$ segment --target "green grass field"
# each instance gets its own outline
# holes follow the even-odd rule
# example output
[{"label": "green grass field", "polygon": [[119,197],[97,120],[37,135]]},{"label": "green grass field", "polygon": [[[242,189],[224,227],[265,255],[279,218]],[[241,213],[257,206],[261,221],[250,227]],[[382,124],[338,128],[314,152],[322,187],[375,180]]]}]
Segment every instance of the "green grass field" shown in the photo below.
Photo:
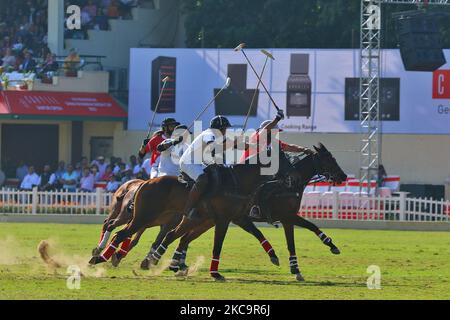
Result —
[{"label": "green grass field", "polygon": [[[211,253],[213,232],[209,232],[192,244],[188,256],[188,264],[197,268],[187,279],[175,278],[171,272],[159,269],[152,271],[141,271],[139,265],[156,233],[156,229],[147,231],[138,246],[117,269],[106,263],[91,269],[87,265],[91,250],[99,239],[99,226],[83,225],[21,224],[0,223],[0,299],[252,299],[450,299],[450,233],[432,232],[373,231],[357,230],[326,230],[343,253],[336,257],[308,230],[296,229],[296,243],[300,267],[307,282],[298,283],[289,272],[287,253],[283,230],[273,228],[262,228],[263,232],[275,248],[282,264],[279,268],[272,265],[257,240],[238,228],[231,228],[225,241],[220,270],[227,280],[224,284],[211,281],[208,273]],[[83,273],[80,290],[69,290],[66,285],[67,267],[51,270],[42,262],[36,249],[41,240],[49,240],[56,260],[66,264],[79,265]],[[378,265],[381,270],[381,290],[369,290],[366,285],[368,274],[366,270],[369,265]],[[169,259],[174,248],[172,246],[165,258]]]}]

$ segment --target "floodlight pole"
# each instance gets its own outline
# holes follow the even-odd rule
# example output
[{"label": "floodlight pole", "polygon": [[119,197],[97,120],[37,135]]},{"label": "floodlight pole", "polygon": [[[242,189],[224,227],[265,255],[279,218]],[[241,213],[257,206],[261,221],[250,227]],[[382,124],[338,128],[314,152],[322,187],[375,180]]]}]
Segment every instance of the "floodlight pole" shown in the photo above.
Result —
[{"label": "floodlight pole", "polygon": [[361,139],[360,154],[360,168],[359,177],[362,184],[367,183],[368,192],[370,193],[370,182],[378,173],[381,157],[381,134],[380,107],[380,98],[379,93],[381,70],[381,45],[380,47],[382,33],[381,26],[381,4],[399,4],[450,5],[450,0],[361,0],[360,54],[360,93],[359,114]]}]

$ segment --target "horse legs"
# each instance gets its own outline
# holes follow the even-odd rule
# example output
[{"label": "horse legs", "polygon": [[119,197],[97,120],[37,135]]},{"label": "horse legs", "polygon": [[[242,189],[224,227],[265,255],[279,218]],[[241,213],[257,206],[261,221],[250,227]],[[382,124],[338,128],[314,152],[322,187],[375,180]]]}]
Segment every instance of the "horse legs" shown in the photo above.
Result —
[{"label": "horse legs", "polygon": [[152,254],[157,250],[159,246],[162,242],[169,231],[173,229],[175,227],[174,224],[167,224],[161,226],[160,231],[157,236],[154,242],[151,246],[149,253],[147,255],[141,263],[140,268],[143,270],[149,270],[150,266],[150,262]]},{"label": "horse legs", "polygon": [[218,272],[218,268],[220,260],[220,255],[222,248],[223,242],[227,232],[229,225],[229,221],[216,221],[214,240],[213,256],[211,262],[210,271],[210,275],[217,281],[225,281],[225,278]]},{"label": "horse legs", "polygon": [[104,251],[100,256],[95,256],[90,259],[89,264],[93,265],[101,263],[108,261],[118,248],[119,245],[128,238],[130,238],[137,231],[135,225],[134,227],[133,222],[131,222],[123,229],[117,233],[116,233],[108,247]]},{"label": "horse legs", "polygon": [[117,225],[111,228],[111,224],[115,222],[118,217],[121,211],[122,203],[122,201],[117,199],[113,199],[113,203],[111,205],[111,212],[107,219],[105,220],[103,224],[102,229],[100,240],[97,246],[97,247],[92,250],[92,255],[97,257],[106,246],[109,240],[111,233]]},{"label": "horse legs", "polygon": [[110,234],[105,234],[107,233],[107,229],[110,222],[111,221],[107,218],[104,222],[102,226],[102,229],[99,243],[98,244],[92,251],[92,256],[97,256],[100,254],[104,247],[105,246],[101,247],[106,241],[106,244],[109,239]]},{"label": "horse legs", "polygon": [[334,254],[340,254],[340,250],[334,245],[332,239],[329,237],[313,223],[299,216],[296,216],[294,221],[292,222],[297,226],[305,228],[315,233],[319,238],[322,242],[324,244],[329,247],[330,247],[330,251]]},{"label": "horse legs", "polygon": [[103,228],[105,228],[105,232],[102,233],[102,238],[100,242],[97,247],[92,252],[93,256],[98,256],[108,243],[110,237],[113,231],[117,228],[128,223],[130,221],[131,217],[130,213],[124,212],[122,211],[119,216],[115,219],[111,220],[109,220],[104,224]]},{"label": "horse legs", "polygon": [[127,255],[138,243],[141,237],[147,228],[145,227],[139,230],[133,238],[129,237],[124,240],[119,250],[113,254],[112,259],[111,257],[112,265],[117,268],[120,263]]},{"label": "horse legs", "polygon": [[283,226],[287,243],[287,247],[290,255],[289,260],[290,264],[290,268],[291,274],[295,275],[297,281],[304,281],[304,279],[298,267],[298,263],[296,254],[294,236],[294,226],[293,224],[283,223]]},{"label": "horse legs", "polygon": [[179,244],[172,258],[171,264],[168,269],[176,273],[180,271],[179,276],[186,275],[189,267],[185,264],[187,252],[188,247],[190,243],[196,239],[201,235],[214,226],[213,220],[206,220],[200,224],[186,234],[182,236]]},{"label": "horse legs", "polygon": [[279,266],[279,260],[275,252],[275,251],[269,242],[262,233],[254,224],[247,215],[237,221],[233,221],[233,222],[247,232],[253,235],[258,240],[265,251],[269,256],[271,261],[274,265]]},{"label": "horse legs", "polygon": [[192,229],[201,222],[197,219],[193,218],[189,218],[183,215],[183,218],[179,225],[174,229],[167,233],[162,242],[159,246],[157,250],[148,258],[150,266],[157,265],[159,261],[166,251],[169,245]]}]

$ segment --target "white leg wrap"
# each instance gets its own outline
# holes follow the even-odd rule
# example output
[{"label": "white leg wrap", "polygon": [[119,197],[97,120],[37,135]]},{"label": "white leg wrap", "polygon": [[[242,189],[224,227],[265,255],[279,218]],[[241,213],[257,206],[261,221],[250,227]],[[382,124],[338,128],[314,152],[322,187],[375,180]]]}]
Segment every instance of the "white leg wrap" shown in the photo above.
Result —
[{"label": "white leg wrap", "polygon": [[99,244],[99,248],[102,249],[104,249],[106,246],[109,240],[111,233],[107,231],[106,231],[103,236],[101,243]]}]

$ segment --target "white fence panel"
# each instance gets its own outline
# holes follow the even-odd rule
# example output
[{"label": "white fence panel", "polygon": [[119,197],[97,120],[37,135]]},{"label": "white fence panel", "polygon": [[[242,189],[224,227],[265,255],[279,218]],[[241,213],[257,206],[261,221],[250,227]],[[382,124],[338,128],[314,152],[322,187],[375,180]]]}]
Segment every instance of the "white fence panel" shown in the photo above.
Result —
[{"label": "white fence panel", "polygon": [[405,193],[401,193],[397,196],[384,197],[378,196],[370,196],[365,193],[339,192],[326,192],[322,193],[315,191],[304,194],[299,212],[300,215],[306,218],[323,219],[330,219],[368,221],[386,220],[407,221],[450,221],[450,201],[439,201],[428,199],[423,199],[407,198]]},{"label": "white fence panel", "polygon": [[[397,196],[384,197],[380,196],[370,196],[364,193],[360,193],[329,191],[327,192],[313,191],[304,193],[299,212],[302,217],[318,219],[361,220],[373,221],[382,220],[411,221],[450,221],[450,201],[438,201],[430,199],[423,199],[407,198],[405,193],[401,193]],[[103,215],[108,214],[113,194],[107,193],[102,189],[98,189],[94,192],[40,191],[21,191],[10,189],[0,189],[0,213],[29,214],[62,214]]]},{"label": "white fence panel", "polygon": [[10,189],[0,189],[0,213],[25,214],[93,214],[101,215],[109,213],[109,206],[113,194],[107,193],[102,189],[98,189],[92,193],[87,192],[49,191],[38,191],[35,189],[32,191],[22,191]]}]

